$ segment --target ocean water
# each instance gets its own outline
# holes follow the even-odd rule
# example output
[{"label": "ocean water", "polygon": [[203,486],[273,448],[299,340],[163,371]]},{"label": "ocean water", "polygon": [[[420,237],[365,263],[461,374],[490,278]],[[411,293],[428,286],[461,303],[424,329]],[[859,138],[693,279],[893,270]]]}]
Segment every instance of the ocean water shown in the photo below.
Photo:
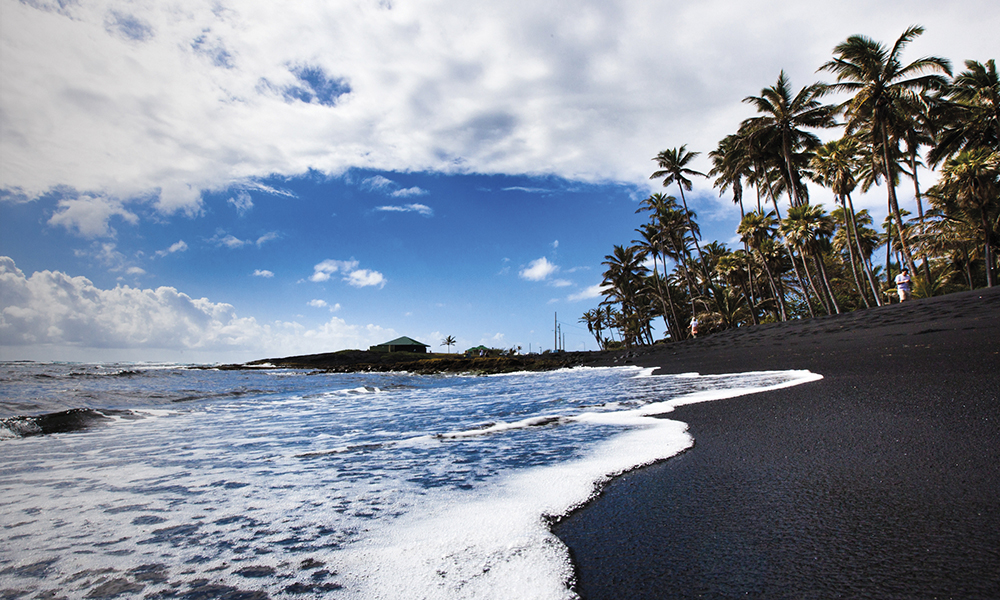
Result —
[{"label": "ocean water", "polygon": [[569,550],[549,531],[550,523],[589,500],[611,476],[681,453],[693,443],[684,423],[663,417],[677,405],[712,400],[739,402],[742,395],[814,381],[821,376],[805,371],[659,376],[640,368],[591,368],[480,377],[395,374],[324,374],[293,370],[218,371],[173,365],[1,363],[0,368],[0,598],[343,598],[348,599],[575,598]]}]

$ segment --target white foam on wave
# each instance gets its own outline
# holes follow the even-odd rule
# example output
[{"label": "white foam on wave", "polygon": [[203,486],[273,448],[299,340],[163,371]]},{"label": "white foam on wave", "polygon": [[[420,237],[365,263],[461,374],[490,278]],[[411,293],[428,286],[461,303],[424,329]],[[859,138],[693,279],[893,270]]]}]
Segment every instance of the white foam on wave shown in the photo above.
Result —
[{"label": "white foam on wave", "polygon": [[[143,595],[185,593],[194,582],[208,580],[244,590],[260,590],[275,598],[298,597],[287,592],[289,584],[313,585],[315,572],[297,567],[305,558],[325,565],[329,582],[343,587],[337,597],[364,599],[536,598],[540,600],[572,598],[573,569],[567,549],[550,531],[550,522],[588,501],[611,476],[678,454],[693,444],[684,422],[656,417],[683,405],[804,383],[820,377],[808,372],[778,372],[717,376],[688,376],[680,387],[672,377],[648,377],[649,370],[617,367],[601,371],[571,371],[493,378],[427,379],[407,388],[345,385],[339,390],[260,401],[248,397],[136,421],[132,427],[96,429],[92,432],[4,441],[10,469],[0,469],[0,522],[12,525],[8,539],[0,539],[0,571],[5,554],[17,567],[55,558],[45,589],[73,584],[69,598],[96,594],[97,578],[87,587],[72,574],[114,569],[123,579],[127,569],[163,564],[166,580],[145,587]],[[580,451],[523,464],[507,461],[524,439],[545,434],[531,452],[545,453],[548,442],[589,439]],[[0,588],[28,589],[40,583],[27,575],[11,575],[9,583],[0,575]],[[272,576],[241,576],[243,567],[274,571]],[[71,532],[77,552],[65,552],[65,537]],[[479,451],[489,456],[479,464],[465,459]],[[458,412],[441,415],[439,410],[451,406]]]},{"label": "white foam on wave", "polygon": [[[339,565],[359,598],[367,600],[410,597],[429,599],[529,599],[548,600],[577,598],[572,590],[573,568],[568,550],[549,530],[550,519],[563,516],[591,499],[604,483],[616,475],[675,455],[691,447],[693,440],[683,422],[655,417],[682,405],[728,398],[797,385],[823,378],[808,371],[768,372],[740,375],[743,387],[700,391],[630,410],[610,412],[588,412],[567,418],[563,421],[627,427],[631,428],[610,438],[581,459],[516,472],[472,494],[436,494],[423,503],[420,511],[406,515],[387,530],[374,532],[368,539],[346,550]],[[484,435],[520,427],[535,426],[531,418],[519,422],[464,432],[464,436]],[[464,437],[456,432],[451,438]]]}]

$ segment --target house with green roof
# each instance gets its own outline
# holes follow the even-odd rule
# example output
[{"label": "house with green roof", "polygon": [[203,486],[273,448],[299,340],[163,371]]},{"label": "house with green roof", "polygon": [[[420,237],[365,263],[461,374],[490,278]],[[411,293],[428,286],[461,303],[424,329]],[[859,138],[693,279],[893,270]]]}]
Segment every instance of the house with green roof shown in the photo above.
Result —
[{"label": "house with green roof", "polygon": [[426,353],[429,345],[420,342],[408,337],[404,336],[378,345],[371,346],[369,350],[375,352],[399,352]]}]

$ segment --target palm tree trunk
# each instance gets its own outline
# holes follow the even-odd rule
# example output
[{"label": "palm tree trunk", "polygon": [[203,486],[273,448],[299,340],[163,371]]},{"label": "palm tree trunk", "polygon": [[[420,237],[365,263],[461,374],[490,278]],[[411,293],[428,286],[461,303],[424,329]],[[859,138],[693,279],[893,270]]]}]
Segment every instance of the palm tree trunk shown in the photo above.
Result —
[{"label": "palm tree trunk", "polygon": [[993,287],[993,260],[991,244],[992,233],[992,228],[990,224],[988,213],[986,209],[986,203],[982,202],[981,217],[983,225],[984,243],[984,254],[985,268],[987,283],[987,287]]},{"label": "palm tree trunk", "polygon": [[896,222],[901,251],[911,272],[915,274],[917,272],[915,264],[912,258],[906,238],[896,195],[895,184],[889,160],[889,152],[888,148],[889,140],[884,122],[881,127],[884,174],[886,178],[890,210]]},{"label": "palm tree trunk", "polygon": [[809,286],[813,293],[819,300],[827,314],[833,314],[831,309],[824,295],[819,293],[815,285],[809,267],[808,269],[807,254],[803,248],[801,251],[801,257],[802,265],[804,269]]},{"label": "palm tree trunk", "polygon": [[[653,273],[654,280],[656,283],[658,298],[660,300],[662,311],[662,317],[666,328],[668,332],[671,331],[669,323],[667,319],[667,308],[665,302],[664,304],[663,292],[657,270],[657,253],[655,250],[651,253],[654,266]],[[665,263],[664,268],[665,270]]]},{"label": "palm tree trunk", "polygon": [[[803,294],[806,299],[806,304],[809,310],[811,318],[815,316],[805,284],[799,272],[794,253],[791,247],[785,239],[781,235],[782,242],[789,254],[795,275]],[[781,221],[780,212],[778,207],[777,200],[770,182],[768,180],[768,193],[772,202],[775,207],[775,212],[779,222]]]},{"label": "palm tree trunk", "polygon": [[760,252],[760,259],[764,267],[772,292],[773,296],[777,301],[780,314],[780,320],[783,322],[788,320],[786,312],[783,293],[779,289],[778,284],[775,279],[770,268],[765,256]]},{"label": "palm tree trunk", "polygon": [[841,196],[840,201],[844,214],[844,228],[847,238],[847,245],[849,252],[849,257],[852,274],[858,292],[867,308],[872,308],[858,276],[855,260],[853,236],[851,230],[851,223],[853,219],[853,214],[848,213],[847,203],[845,198]]},{"label": "palm tree trunk", "polygon": [[840,314],[839,306],[836,301],[825,267],[821,253],[817,250],[814,254],[814,259],[817,263],[819,272],[826,291],[829,296],[830,303],[833,307],[835,313]]},{"label": "palm tree trunk", "polygon": [[857,222],[850,193],[845,196],[854,233],[855,243],[858,251],[858,255],[875,300],[877,306],[881,306],[882,304],[872,268],[870,262],[870,258],[865,256],[858,233]]},{"label": "palm tree trunk", "polygon": [[[924,222],[925,220],[917,171],[916,150],[911,148],[910,155],[910,164],[918,213],[918,217],[920,226],[920,231],[921,237],[924,233]],[[934,284],[933,277],[929,267],[928,259],[926,253],[922,251],[921,256],[922,265],[928,286],[928,290],[934,289]]]},{"label": "palm tree trunk", "polygon": [[759,324],[757,316],[757,307],[755,283],[755,278],[752,265],[752,255],[748,243],[744,240],[744,249],[748,258],[746,265],[749,284],[749,293],[748,298],[752,324],[755,325]]},{"label": "palm tree trunk", "polygon": [[693,226],[690,219],[690,212],[687,206],[685,196],[683,191],[683,187],[678,180],[678,186],[681,194],[682,202],[684,209],[684,215],[696,249],[699,255],[705,275],[706,281],[710,281],[710,276],[708,266],[697,239],[698,237],[694,230]]}]

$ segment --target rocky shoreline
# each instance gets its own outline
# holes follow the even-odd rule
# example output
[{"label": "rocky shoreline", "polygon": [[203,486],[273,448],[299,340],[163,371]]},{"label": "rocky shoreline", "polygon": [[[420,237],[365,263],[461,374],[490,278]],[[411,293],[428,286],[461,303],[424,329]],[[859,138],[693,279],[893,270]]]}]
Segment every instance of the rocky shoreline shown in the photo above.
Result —
[{"label": "rocky shoreline", "polygon": [[615,356],[623,353],[606,351],[592,352],[567,352],[521,355],[471,357],[460,354],[420,354],[400,352],[391,353],[356,350],[345,350],[337,352],[257,360],[246,363],[216,366],[211,368],[226,370],[281,368],[305,369],[331,373],[380,372],[407,372],[417,374],[472,374],[481,375],[531,371],[546,371],[595,364],[601,362],[615,363]]}]

